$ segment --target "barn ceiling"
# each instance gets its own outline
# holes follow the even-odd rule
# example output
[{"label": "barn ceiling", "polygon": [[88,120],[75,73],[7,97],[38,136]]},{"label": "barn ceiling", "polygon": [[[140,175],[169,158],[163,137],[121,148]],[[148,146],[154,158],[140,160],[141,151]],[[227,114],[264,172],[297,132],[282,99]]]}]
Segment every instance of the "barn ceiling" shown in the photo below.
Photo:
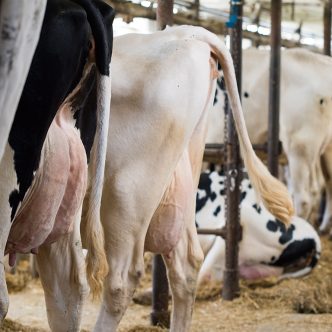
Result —
[{"label": "barn ceiling", "polygon": [[[283,19],[293,21],[299,21],[303,20],[312,22],[321,21],[322,17],[323,7],[324,0],[282,0],[283,14]],[[263,18],[268,18],[271,5],[271,0],[244,0],[244,14],[249,17],[254,16],[261,10],[261,14]],[[200,0],[200,4],[205,7],[216,8],[228,12],[230,5],[230,0]],[[179,0],[179,3],[184,2],[195,3],[195,0],[183,1]],[[177,4],[177,0],[173,1]]]},{"label": "barn ceiling", "polygon": [[[297,46],[293,43],[299,43],[316,51],[322,50],[323,44],[323,20],[324,2],[330,0],[282,0],[282,37],[285,41],[284,46],[288,47]],[[212,26],[204,21],[222,22],[223,24],[229,20],[230,0],[174,0],[174,14],[177,16],[182,15],[186,15],[198,24],[208,28],[219,30],[219,27]],[[270,32],[271,0],[244,0],[243,15],[244,29],[249,37],[250,32],[259,35],[260,41],[264,44],[264,36],[268,37]],[[143,14],[138,11],[136,16],[135,10],[130,12],[129,21],[134,17],[139,17],[152,18],[157,6],[157,0],[131,0],[127,1],[117,0],[106,0],[113,4],[119,5],[131,3],[151,11],[151,16],[148,11]],[[192,24],[195,22],[180,22],[179,24]],[[197,6],[199,1],[199,11]],[[250,37],[256,37],[251,34]]]},{"label": "barn ceiling", "polygon": [[[306,35],[312,35],[323,36],[323,18],[324,0],[282,0],[282,14],[283,28],[285,31],[292,32],[300,28],[302,33]],[[244,17],[246,22],[258,22],[262,25],[268,27],[270,24],[270,16],[271,0],[244,0]],[[207,16],[212,15],[220,15],[221,20],[222,18],[229,19],[220,13],[229,14],[230,2],[229,0],[200,0],[200,4],[202,8],[202,14]],[[179,0],[179,4],[182,2],[189,2],[194,3],[194,0],[184,1]],[[208,12],[205,13],[204,9],[208,8]],[[216,9],[215,14],[212,14],[214,9]],[[177,4],[177,0],[173,1]]]}]

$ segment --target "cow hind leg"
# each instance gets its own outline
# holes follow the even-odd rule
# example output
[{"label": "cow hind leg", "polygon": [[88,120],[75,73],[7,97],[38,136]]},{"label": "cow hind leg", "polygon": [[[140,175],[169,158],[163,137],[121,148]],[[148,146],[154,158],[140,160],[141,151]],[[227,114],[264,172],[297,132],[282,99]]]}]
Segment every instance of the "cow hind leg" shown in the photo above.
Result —
[{"label": "cow hind leg", "polygon": [[197,233],[193,221],[194,216],[192,214],[191,224],[186,228],[182,237],[174,250],[170,253],[163,256],[167,268],[167,272],[171,290],[173,303],[172,308],[171,331],[175,332],[189,331],[190,327],[192,314],[195,298],[198,273],[203,260],[203,253],[199,243]]},{"label": "cow hind leg", "polygon": [[189,143],[188,149],[190,166],[185,168],[188,173],[191,172],[191,184],[187,183],[187,189],[191,188],[188,193],[189,200],[186,211],[184,215],[184,230],[180,239],[177,245],[170,253],[163,256],[167,269],[168,278],[172,294],[172,299],[173,303],[172,308],[171,331],[176,332],[189,331],[191,322],[194,303],[195,299],[198,275],[204,256],[198,237],[195,222],[195,210],[196,194],[202,163],[206,131],[207,117],[207,112],[203,112],[201,118],[194,131]]},{"label": "cow hind leg", "polygon": [[[4,254],[6,241],[9,233],[10,225],[11,225],[9,221],[6,223],[0,224],[0,263],[1,261],[0,268],[0,326],[1,324],[7,314],[9,303],[9,299],[6,281],[5,271],[4,258]],[[3,211],[6,209],[1,206],[1,211]]]},{"label": "cow hind leg", "polygon": [[[0,269],[0,326],[1,324],[7,314],[9,304],[9,300],[7,287],[6,282],[5,271],[4,264],[1,264]],[[5,261],[4,260],[4,257],[2,252],[1,257],[1,262]]]},{"label": "cow hind leg", "polygon": [[11,226],[10,218],[11,212],[11,208],[9,204],[8,198],[14,187],[15,188],[17,179],[15,173],[13,158],[13,152],[8,143],[5,148],[5,152],[1,161],[0,166],[1,171],[0,174],[0,181],[1,185],[0,196],[0,209],[1,213],[0,232],[0,302],[0,324],[5,317],[7,313],[9,304],[9,300],[7,288],[5,275],[4,256],[5,248]]},{"label": "cow hind leg", "polygon": [[40,277],[44,290],[49,325],[52,331],[79,331],[81,320],[83,303],[88,293],[88,289],[85,270],[85,262],[83,254],[80,234],[79,229],[80,218],[76,217],[73,232],[64,236],[56,242],[50,245],[44,245],[40,247],[36,258]]},{"label": "cow hind leg", "polygon": [[[144,231],[148,222],[139,222],[135,210],[130,213],[131,209],[116,209],[112,208],[112,204],[107,205],[105,204],[103,209],[108,211],[102,215],[102,218],[104,226],[106,251],[109,267],[109,271],[104,283],[104,290],[103,299],[94,331],[98,332],[109,331],[116,331],[119,323],[125,312],[132,298],[138,283],[144,272],[144,240],[146,231]],[[106,200],[114,203],[117,199],[113,196]]]},{"label": "cow hind leg", "polygon": [[[135,249],[136,246],[131,244],[136,240],[134,238],[130,244],[125,240],[126,245],[119,251],[112,251],[111,257],[108,251],[107,256],[109,259],[109,273],[104,284],[104,292],[103,301],[94,330],[99,332],[106,331],[116,331],[119,323],[125,312],[133,296],[139,281],[142,275],[144,270],[143,247]],[[109,258],[112,257],[117,257],[117,259]],[[128,255],[123,255],[125,253]]]}]

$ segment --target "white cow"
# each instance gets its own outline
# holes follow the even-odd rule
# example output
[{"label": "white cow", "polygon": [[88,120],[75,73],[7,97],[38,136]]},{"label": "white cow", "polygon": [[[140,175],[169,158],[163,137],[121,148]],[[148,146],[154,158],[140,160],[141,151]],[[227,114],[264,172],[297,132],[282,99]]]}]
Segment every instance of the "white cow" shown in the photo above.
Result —
[{"label": "white cow", "polygon": [[173,297],[171,331],[189,331],[195,294],[197,276],[203,257],[195,226],[195,197],[200,171],[206,131],[207,113],[213,102],[217,72],[216,58],[223,68],[236,123],[239,133],[244,160],[257,191],[267,206],[276,213],[281,220],[289,222],[292,212],[291,200],[284,186],[270,175],[254,153],[247,135],[238,95],[231,56],[225,46],[217,36],[200,27],[183,26],[148,35],[131,34],[115,38],[111,65],[112,77],[112,103],[105,180],[101,212],[105,233],[105,243],[109,265],[109,274],[105,283],[104,296],[95,331],[115,331],[128,305],[144,270],[144,250],[162,254],[166,264]]},{"label": "white cow", "polygon": [[[242,226],[242,238],[239,243],[239,276],[246,279],[252,279],[276,276],[280,279],[288,277],[299,277],[307,274],[315,267],[320,257],[321,249],[321,243],[318,235],[314,228],[305,220],[294,215],[288,229],[259,203],[249,180],[244,178],[241,184],[241,209],[240,222]],[[221,228],[225,226],[225,210],[226,178],[222,172],[212,171],[205,171],[201,175],[197,193],[196,214],[196,225],[201,228]],[[222,281],[225,262],[225,242],[223,238],[210,235],[200,235],[199,240],[205,255],[205,259],[199,274],[199,284],[204,280]]]},{"label": "white cow", "polygon": [[[293,195],[297,214],[307,219],[314,205],[319,201],[320,193],[320,156],[328,151],[327,149],[332,137],[332,72],[328,69],[332,67],[332,59],[326,56],[312,53],[303,49],[290,49],[281,51],[280,113],[280,139],[289,164],[289,187]],[[242,99],[245,119],[251,141],[255,144],[267,143],[268,117],[269,50],[248,49],[243,51],[243,68]],[[223,142],[223,125],[221,119],[223,112],[223,95],[220,89],[217,93],[217,103],[211,112],[210,126],[207,142]],[[330,219],[332,203],[326,211],[325,219]],[[332,194],[328,188],[328,194]]]},{"label": "white cow", "polygon": [[46,5],[46,0],[1,0],[0,3],[0,106],[0,161],[3,155],[8,136],[25,81],[27,76],[30,65],[39,37],[45,9]]}]

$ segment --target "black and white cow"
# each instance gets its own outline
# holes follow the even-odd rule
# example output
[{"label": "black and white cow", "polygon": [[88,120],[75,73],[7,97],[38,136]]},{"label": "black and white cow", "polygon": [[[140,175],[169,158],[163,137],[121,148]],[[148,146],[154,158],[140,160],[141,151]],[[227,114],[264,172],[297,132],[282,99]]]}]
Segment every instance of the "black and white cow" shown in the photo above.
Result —
[{"label": "black and white cow", "polygon": [[[87,289],[80,231],[82,203],[86,192],[88,173],[88,160],[91,182],[91,189],[87,201],[84,241],[88,251],[87,273],[92,292],[101,291],[103,277],[107,272],[107,263],[104,251],[103,231],[100,222],[100,208],[109,121],[110,95],[110,64],[112,44],[112,24],[114,16],[114,10],[101,0],[48,0],[39,40],[16,113],[0,168],[1,250],[1,256],[8,253],[10,262],[14,263],[16,253],[38,252],[37,258],[39,273],[44,287],[49,323],[53,331],[76,331],[79,327],[83,300]],[[1,319],[6,315],[8,298],[3,275],[1,268]],[[75,300],[75,307],[70,305]]]},{"label": "black and white cow", "polygon": [[[281,278],[302,276],[310,272],[315,266],[320,257],[321,243],[318,235],[314,228],[305,220],[296,216],[292,216],[291,223],[288,228],[273,216],[263,205],[258,203],[255,193],[249,180],[244,178],[241,184],[241,207],[240,222],[243,228],[242,239],[239,243],[239,268],[240,278],[253,279],[274,276]],[[199,228],[220,228],[225,226],[225,176],[222,171],[205,171],[201,175],[197,193],[196,216],[196,223]],[[211,235],[199,235],[200,242],[205,254],[205,259],[199,274],[199,283],[205,280],[222,280],[225,261],[225,242],[222,238]]]}]

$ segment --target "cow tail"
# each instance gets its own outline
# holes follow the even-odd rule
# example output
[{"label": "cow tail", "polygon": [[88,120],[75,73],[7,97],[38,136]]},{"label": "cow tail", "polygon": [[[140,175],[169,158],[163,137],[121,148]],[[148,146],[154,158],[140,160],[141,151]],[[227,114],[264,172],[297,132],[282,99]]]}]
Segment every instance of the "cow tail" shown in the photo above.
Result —
[{"label": "cow tail", "polygon": [[109,109],[105,108],[106,102],[110,105],[110,98],[111,84],[109,78],[100,74],[97,83],[97,124],[95,137],[90,156],[89,175],[90,188],[87,203],[85,218],[85,232],[84,236],[87,253],[86,260],[87,276],[89,284],[93,297],[98,297],[101,295],[104,280],[108,272],[108,265],[105,250],[104,232],[101,222],[100,213],[105,166],[109,116]]},{"label": "cow tail", "polygon": [[222,41],[215,35],[202,28],[195,28],[194,33],[191,33],[190,37],[208,43],[213,53],[217,58],[220,63],[223,70],[231,108],[233,113],[234,120],[239,139],[240,146],[244,163],[256,193],[263,203],[266,208],[277,218],[286,224],[289,224],[291,217],[294,213],[293,203],[289,193],[285,185],[270,174],[267,168],[255,153],[251,144],[243,116],[242,108],[238,91],[235,73],[232,58],[228,50]]},{"label": "cow tail", "polygon": [[100,297],[103,287],[103,283],[108,271],[108,265],[105,250],[104,230],[101,223],[100,212],[104,179],[107,145],[110,111],[111,89],[110,64],[112,44],[107,36],[113,31],[106,31],[102,16],[99,11],[90,0],[77,0],[76,2],[85,9],[95,42],[95,54],[97,70],[97,120],[95,137],[90,156],[89,173],[90,190],[86,200],[85,213],[85,229],[84,240],[87,251],[86,264],[88,281],[93,297]]}]

